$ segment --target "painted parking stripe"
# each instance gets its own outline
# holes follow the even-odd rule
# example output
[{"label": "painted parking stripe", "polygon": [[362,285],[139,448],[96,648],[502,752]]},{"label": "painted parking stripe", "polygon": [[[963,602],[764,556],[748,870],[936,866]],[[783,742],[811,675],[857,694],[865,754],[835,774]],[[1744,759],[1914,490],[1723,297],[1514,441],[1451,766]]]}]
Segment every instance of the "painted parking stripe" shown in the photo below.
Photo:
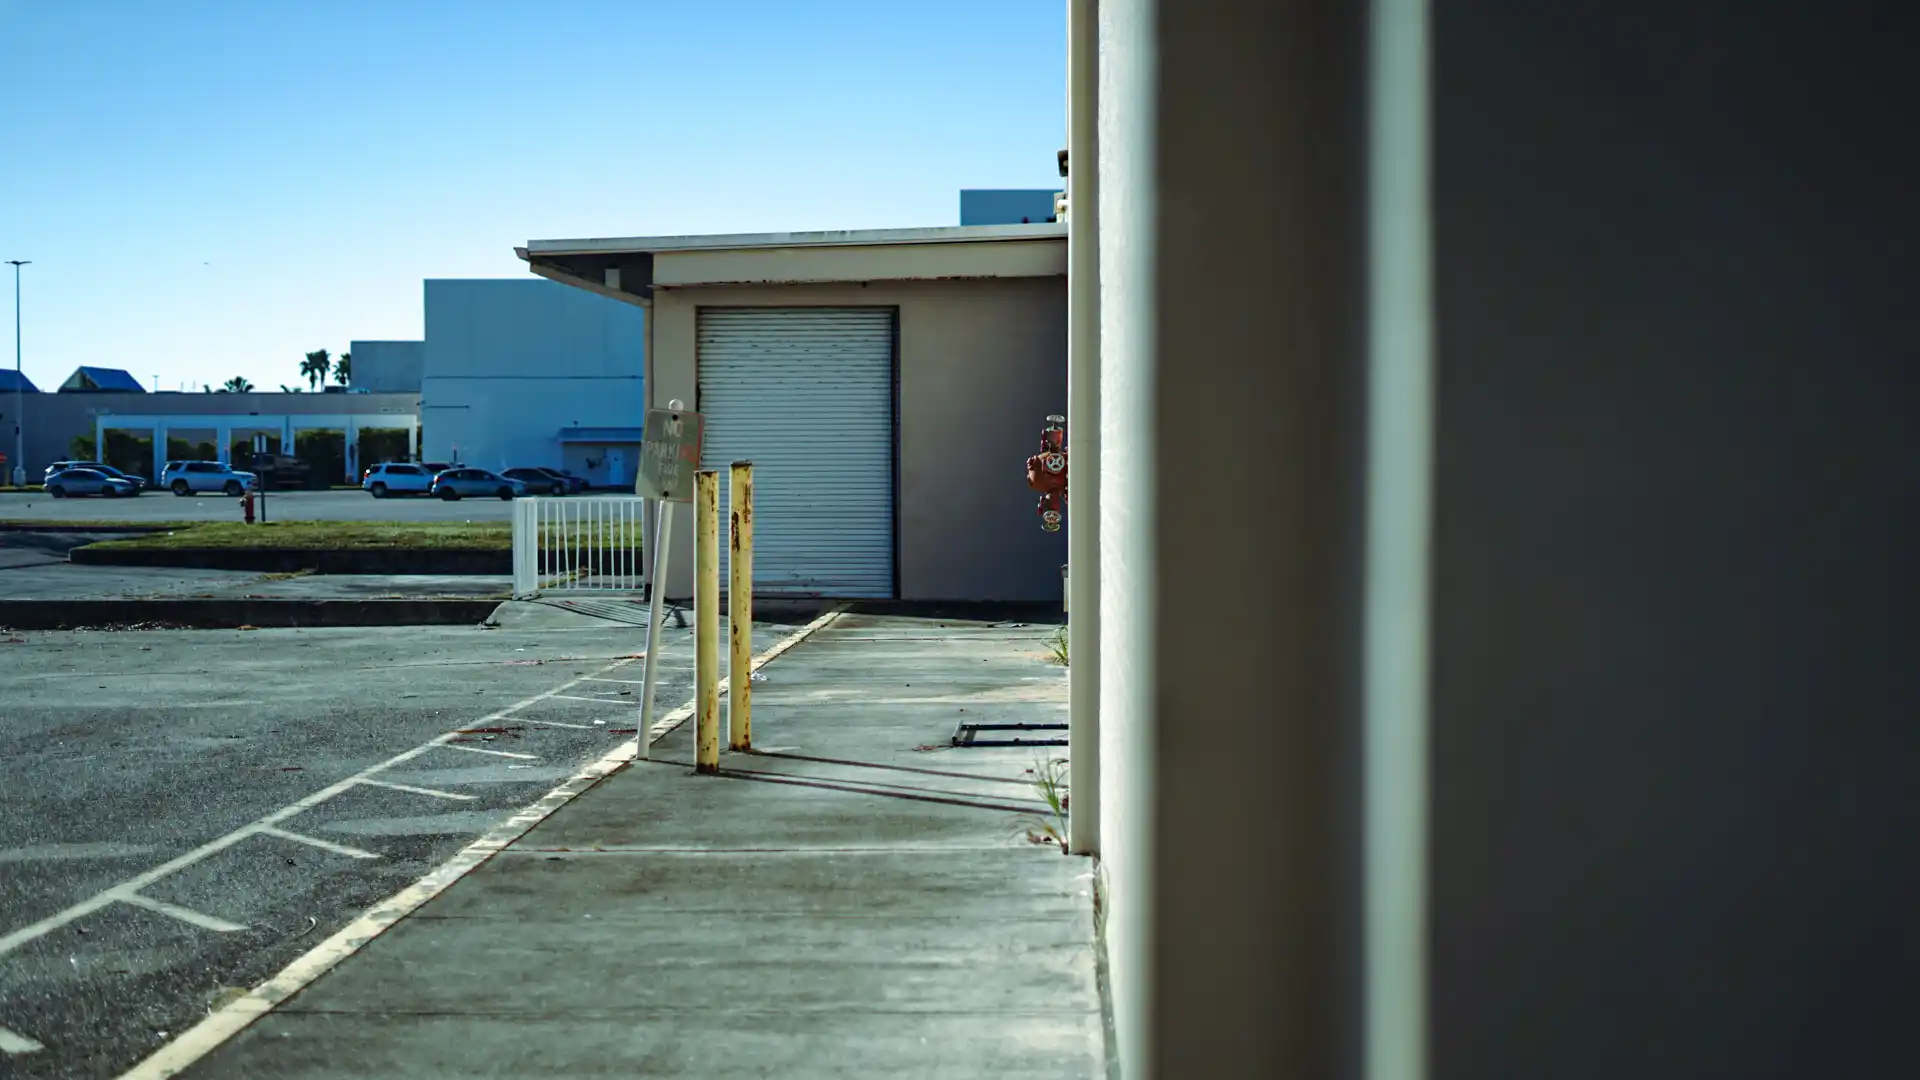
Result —
[{"label": "painted parking stripe", "polygon": [[537,755],[516,752],[492,750],[449,743],[444,745],[446,749],[495,756],[526,760],[539,760]]},{"label": "painted parking stripe", "polygon": [[139,893],[129,892],[113,898],[121,902],[169,916],[184,922],[212,931],[226,933],[244,931],[246,927],[188,908],[152,898]]},{"label": "painted parking stripe", "polygon": [[556,694],[555,699],[602,704],[637,704],[637,702],[618,696],[590,697],[586,696],[563,694]]},{"label": "painted parking stripe", "polygon": [[44,1046],[38,1042],[4,1027],[0,1027],[0,1052],[10,1056],[29,1054],[43,1050]]},{"label": "painted parking stripe", "polygon": [[362,779],[362,784],[415,794],[451,800],[470,801],[477,799],[475,795],[445,791],[431,788],[375,779]]},{"label": "painted parking stripe", "polygon": [[536,720],[524,717],[515,717],[516,723],[530,724],[542,726],[587,730],[593,730],[595,725],[582,724],[542,720]]},{"label": "painted parking stripe", "polygon": [[377,853],[271,826],[264,826],[259,830],[261,834],[300,843],[345,856],[364,859],[376,859],[380,857]]}]

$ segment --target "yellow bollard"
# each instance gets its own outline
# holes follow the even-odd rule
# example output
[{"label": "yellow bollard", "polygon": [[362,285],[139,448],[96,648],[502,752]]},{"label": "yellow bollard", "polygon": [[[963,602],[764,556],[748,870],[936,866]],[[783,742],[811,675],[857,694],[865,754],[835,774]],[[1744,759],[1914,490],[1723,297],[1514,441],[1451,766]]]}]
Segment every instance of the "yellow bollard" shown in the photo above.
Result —
[{"label": "yellow bollard", "polygon": [[715,470],[698,470],[695,476],[696,539],[695,578],[696,679],[697,687],[696,772],[717,774],[719,751],[718,630],[719,617],[718,476]]},{"label": "yellow bollard", "polygon": [[736,461],[731,464],[730,489],[729,626],[730,634],[729,688],[728,692],[729,746],[734,752],[751,750],[751,678],[753,609],[752,540],[753,521],[752,462]]}]

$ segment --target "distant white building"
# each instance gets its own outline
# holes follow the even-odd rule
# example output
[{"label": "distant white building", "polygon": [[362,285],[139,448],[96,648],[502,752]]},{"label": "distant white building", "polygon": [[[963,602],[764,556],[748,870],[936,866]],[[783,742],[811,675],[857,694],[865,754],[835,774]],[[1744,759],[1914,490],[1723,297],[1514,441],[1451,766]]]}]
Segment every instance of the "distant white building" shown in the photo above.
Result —
[{"label": "distant white building", "polygon": [[355,341],[350,344],[349,388],[354,391],[379,393],[388,392],[418,392],[421,387],[425,360],[425,341]]}]

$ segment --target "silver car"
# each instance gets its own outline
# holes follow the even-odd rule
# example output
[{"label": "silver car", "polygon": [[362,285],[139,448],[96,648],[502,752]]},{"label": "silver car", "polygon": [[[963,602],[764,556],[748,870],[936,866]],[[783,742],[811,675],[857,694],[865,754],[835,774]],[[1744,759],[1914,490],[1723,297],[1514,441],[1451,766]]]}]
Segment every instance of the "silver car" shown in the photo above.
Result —
[{"label": "silver car", "polygon": [[258,489],[258,477],[253,473],[236,470],[227,464],[211,461],[185,461],[169,463],[161,478],[161,485],[179,496],[200,493],[218,492],[237,497],[249,489]]},{"label": "silver car", "polygon": [[140,494],[140,485],[122,477],[109,475],[101,470],[89,468],[69,468],[55,473],[45,479],[44,491],[53,498],[86,495],[99,495],[109,497],[136,496]]},{"label": "silver car", "polygon": [[522,482],[482,469],[470,467],[461,467],[447,470],[435,475],[430,493],[448,501],[453,501],[465,496],[492,496],[505,500],[526,496],[528,492],[527,486]]}]

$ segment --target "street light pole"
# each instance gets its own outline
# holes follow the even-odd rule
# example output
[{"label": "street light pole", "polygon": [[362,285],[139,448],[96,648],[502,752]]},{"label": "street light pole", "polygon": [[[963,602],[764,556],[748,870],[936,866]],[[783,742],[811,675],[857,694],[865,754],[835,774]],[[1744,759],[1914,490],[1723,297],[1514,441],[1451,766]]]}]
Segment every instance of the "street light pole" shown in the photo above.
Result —
[{"label": "street light pole", "polygon": [[12,481],[16,487],[25,484],[24,456],[24,389],[25,385],[21,357],[21,293],[20,289],[21,267],[30,264],[31,260],[6,260],[15,269],[16,283],[16,397],[15,416],[16,436]]}]

